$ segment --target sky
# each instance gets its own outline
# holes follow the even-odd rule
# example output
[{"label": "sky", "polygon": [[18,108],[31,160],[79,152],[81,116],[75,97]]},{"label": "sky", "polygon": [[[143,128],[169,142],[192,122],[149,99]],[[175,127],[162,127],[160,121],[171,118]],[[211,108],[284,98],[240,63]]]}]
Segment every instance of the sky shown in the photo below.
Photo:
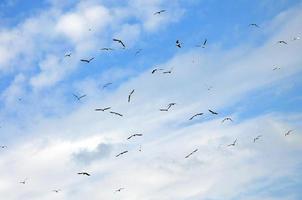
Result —
[{"label": "sky", "polygon": [[[79,200],[83,199],[170,200],[300,200],[302,184],[302,56],[302,2],[297,0],[219,1],[215,0],[38,0],[1,0],[0,5],[0,193],[7,200]],[[114,38],[122,40],[126,47],[112,40]],[[171,103],[176,103],[167,111],[161,111]],[[94,58],[89,64],[80,60]],[[111,108],[104,111],[94,111],[99,108]],[[166,11],[159,14],[153,14],[161,9]],[[81,175],[80,172],[88,172],[90,176]],[[181,49],[176,46],[177,40],[181,43]],[[190,120],[196,113],[204,113]],[[112,51],[100,50],[111,47]],[[116,112],[123,115],[119,116],[109,112]],[[127,139],[134,134],[142,135]],[[75,96],[83,96],[79,101]],[[129,101],[128,97],[134,89]]]}]

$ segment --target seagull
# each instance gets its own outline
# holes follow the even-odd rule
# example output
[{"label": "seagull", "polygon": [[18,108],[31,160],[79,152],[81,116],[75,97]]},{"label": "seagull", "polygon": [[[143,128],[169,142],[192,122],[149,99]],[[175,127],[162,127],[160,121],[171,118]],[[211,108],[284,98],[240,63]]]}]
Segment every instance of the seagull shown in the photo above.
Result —
[{"label": "seagull", "polygon": [[104,89],[110,85],[114,83],[109,82],[111,83],[105,83],[107,84],[103,85],[103,89]]},{"label": "seagull", "polygon": [[122,117],[123,115],[119,113],[111,111],[109,112],[112,114],[117,115]]},{"label": "seagull", "polygon": [[7,146],[0,146],[0,148],[5,149],[3,148],[7,148]]},{"label": "seagull", "polygon": [[124,188],[120,188],[115,191],[116,192],[122,192],[120,191],[124,189]]},{"label": "seagull", "polygon": [[124,49],[126,47],[122,40],[118,39],[115,39],[114,37],[113,41],[120,43],[123,47]]},{"label": "seagull", "polygon": [[164,73],[162,74],[171,74],[173,69],[173,66],[170,70],[162,72]]},{"label": "seagull", "polygon": [[177,104],[175,103],[169,103],[166,109],[160,109],[160,111],[167,111],[173,106]]},{"label": "seagull", "polygon": [[228,145],[228,147],[231,146],[235,146],[237,142],[237,138],[233,143]]},{"label": "seagull", "polygon": [[143,136],[143,134],[134,134],[130,136],[126,139],[128,140],[132,138],[132,137]]},{"label": "seagull", "polygon": [[21,184],[26,184],[27,178],[23,179],[25,180],[18,182]]},{"label": "seagull", "polygon": [[260,28],[257,24],[253,23],[249,24],[249,26],[254,26],[252,27]]},{"label": "seagull", "polygon": [[115,49],[110,48],[103,48],[99,50],[104,51],[111,51]]},{"label": "seagull", "polygon": [[128,151],[124,151],[120,153],[115,156],[118,157],[126,153],[128,153]]},{"label": "seagull", "polygon": [[218,113],[213,111],[209,109],[208,111],[212,114],[217,115],[218,115]]},{"label": "seagull", "polygon": [[138,49],[135,53],[135,55],[138,55],[142,50],[143,49]]},{"label": "seagull", "polygon": [[91,176],[89,173],[85,172],[80,172],[76,174],[80,175]]},{"label": "seagull", "polygon": [[281,40],[276,43],[282,44],[286,44],[287,46],[287,42],[286,42],[282,40]]},{"label": "seagull", "polygon": [[159,15],[167,10],[161,10],[156,12],[155,11],[154,15]]},{"label": "seagull", "polygon": [[179,40],[176,40],[176,46],[179,48],[181,48],[181,44]]},{"label": "seagull", "polygon": [[95,58],[93,57],[89,59],[81,59],[80,61],[84,62],[89,63]]},{"label": "seagull", "polygon": [[196,45],[196,47],[200,47],[205,48],[205,47],[207,43],[207,39],[205,39],[202,45]]},{"label": "seagull", "polygon": [[286,136],[290,135],[292,131],[293,133],[293,130],[292,130],[290,130],[286,132],[285,135]]},{"label": "seagull", "polygon": [[187,158],[188,158],[192,155],[198,151],[198,149],[195,149],[195,150],[191,152],[191,153],[184,157]]},{"label": "seagull", "polygon": [[65,57],[71,57],[72,53],[69,53],[65,54],[64,58]]},{"label": "seagull", "polygon": [[223,123],[228,120],[232,122],[234,121],[229,117],[226,118],[224,118],[221,123]]},{"label": "seagull", "polygon": [[56,189],[51,191],[54,191],[52,192],[58,193],[62,190],[60,189]]},{"label": "seagull", "polygon": [[87,96],[86,94],[84,95],[79,96],[74,94],[72,95],[79,101],[83,98]]},{"label": "seagull", "polygon": [[191,120],[196,117],[199,116],[203,115],[205,113],[198,113],[194,115],[188,120]]},{"label": "seagull", "polygon": [[136,91],[133,89],[128,96],[128,102],[130,102],[132,94]]},{"label": "seagull", "polygon": [[273,70],[273,71],[277,70],[280,70],[282,68],[278,67],[274,67]]},{"label": "seagull", "polygon": [[161,71],[165,69],[154,68],[156,69],[153,69],[151,73],[153,74],[157,71]]},{"label": "seagull", "polygon": [[95,111],[105,111],[111,109],[111,107],[107,107],[102,109],[100,108],[95,109]]},{"label": "seagull", "polygon": [[258,135],[257,137],[253,139],[254,143],[262,137],[262,135]]}]

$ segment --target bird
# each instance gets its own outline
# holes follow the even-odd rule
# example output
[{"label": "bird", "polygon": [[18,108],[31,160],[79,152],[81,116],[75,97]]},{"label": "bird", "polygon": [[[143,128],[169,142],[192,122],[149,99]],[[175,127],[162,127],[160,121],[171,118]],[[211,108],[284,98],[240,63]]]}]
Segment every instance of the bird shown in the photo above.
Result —
[{"label": "bird", "polygon": [[119,113],[111,111],[109,112],[112,114],[117,115],[122,117],[123,115]]},{"label": "bird", "polygon": [[162,10],[155,12],[154,15],[158,15],[166,11],[167,10]]},{"label": "bird", "polygon": [[98,108],[94,110],[96,111],[105,111],[111,109],[111,107],[107,107],[105,108],[101,109],[103,108]]},{"label": "bird", "polygon": [[87,96],[86,94],[84,95],[79,96],[75,94],[72,95],[79,101],[83,98]]},{"label": "bird", "polygon": [[130,136],[126,139],[128,140],[132,138],[132,137],[143,136],[143,134],[134,134]]},{"label": "bird", "polygon": [[104,89],[110,85],[114,83],[108,82],[110,83],[107,83],[103,85],[103,89]]},{"label": "bird", "polygon": [[81,175],[90,176],[92,175],[86,172],[80,172],[76,174]]},{"label": "bird", "polygon": [[252,26],[257,28],[261,28],[255,23],[252,23],[248,25],[251,26],[252,28]]},{"label": "bird", "polygon": [[196,45],[196,47],[200,47],[205,48],[205,47],[207,43],[207,39],[205,39],[202,45]]},{"label": "bird", "polygon": [[0,146],[0,148],[5,149],[3,148],[7,148],[7,146],[2,146],[4,145]]},{"label": "bird", "polygon": [[104,51],[111,51],[115,49],[110,48],[102,48],[99,50]]},{"label": "bird", "polygon": [[203,115],[205,113],[198,113],[194,115],[190,118],[188,119],[191,120],[195,118],[195,117]]},{"label": "bird", "polygon": [[273,71],[277,70],[280,70],[282,68],[278,67],[274,67],[273,70]]},{"label": "bird", "polygon": [[292,131],[293,133],[293,130],[292,130],[290,130],[286,132],[285,135],[286,136],[290,135]]},{"label": "bird", "polygon": [[118,157],[126,153],[128,153],[128,151],[124,151],[120,153],[115,156]]},{"label": "bird", "polygon": [[135,55],[138,55],[142,50],[143,49],[138,49],[135,53]]},{"label": "bird", "polygon": [[160,111],[167,111],[173,106],[177,104],[175,103],[170,103],[168,104],[166,109],[160,109]]},{"label": "bird", "polygon": [[52,192],[58,193],[62,190],[60,189],[56,189],[51,191],[54,191]]},{"label": "bird", "polygon": [[133,89],[128,96],[128,102],[132,101],[131,100],[131,98],[132,94],[136,91]]},{"label": "bird", "polygon": [[63,56],[65,57],[71,57],[72,53],[68,53]]},{"label": "bird", "polygon": [[299,40],[301,39],[299,38],[301,37],[297,36],[293,38],[294,41]]},{"label": "bird", "polygon": [[218,113],[213,111],[209,109],[208,111],[212,114],[217,115],[218,115]]},{"label": "bird", "polygon": [[89,59],[81,59],[80,61],[87,63],[89,63],[95,58],[93,57]]},{"label": "bird", "polygon": [[126,47],[122,40],[113,38],[113,41],[120,43],[123,47],[124,49]]},{"label": "bird", "polygon": [[156,68],[154,69],[153,69],[151,73],[154,74],[155,72],[164,70],[165,69]]},{"label": "bird", "polygon": [[228,145],[228,147],[231,146],[235,146],[237,142],[237,138],[233,143]]},{"label": "bird", "polygon": [[191,152],[191,153],[184,157],[187,158],[188,158],[192,155],[198,151],[198,149],[195,149],[195,150]]},{"label": "bird", "polygon": [[173,66],[171,69],[163,72],[163,74],[171,74],[173,69]]},{"label": "bird", "polygon": [[286,44],[287,46],[287,42],[286,42],[282,40],[281,40],[276,43],[282,44]]},{"label": "bird", "polygon": [[176,46],[179,48],[181,48],[181,44],[179,40],[176,40]]},{"label": "bird", "polygon": [[254,143],[262,137],[262,135],[259,135],[253,139]]},{"label": "bird", "polygon": [[120,188],[115,191],[116,192],[120,192],[125,188]]},{"label": "bird", "polygon": [[21,184],[26,184],[27,178],[23,179],[25,180],[18,182]]},{"label": "bird", "polygon": [[224,118],[221,123],[223,123],[228,120],[232,122],[234,121],[229,117],[226,118]]}]

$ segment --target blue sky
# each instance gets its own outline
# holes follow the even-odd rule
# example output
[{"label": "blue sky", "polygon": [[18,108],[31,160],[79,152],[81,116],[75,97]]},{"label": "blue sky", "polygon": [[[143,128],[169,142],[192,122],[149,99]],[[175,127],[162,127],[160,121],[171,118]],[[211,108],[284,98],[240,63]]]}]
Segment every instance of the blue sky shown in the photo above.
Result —
[{"label": "blue sky", "polygon": [[[301,121],[302,59],[300,53],[302,49],[302,28],[301,1],[293,0],[232,1],[224,2],[216,0],[112,0],[87,0],[67,1],[53,0],[37,1],[5,0],[0,2],[0,127],[0,145],[7,145],[0,152],[0,192],[9,199],[63,199],[82,199],[89,194],[90,199],[174,199],[235,200],[239,199],[298,200],[302,197],[298,190],[301,186],[301,156],[302,150]],[[154,68],[172,70],[172,74],[164,74],[160,71],[150,74]],[[111,38],[121,38],[126,44],[125,50]],[[80,171],[89,171],[93,176],[84,178],[76,174]],[[167,112],[158,111],[172,102],[177,103]],[[126,140],[132,133],[142,133],[143,137]],[[108,112],[94,112],[95,108],[111,107]],[[189,121],[190,116],[201,112],[205,114]],[[199,150],[188,159],[183,157],[195,149]],[[113,116],[109,111],[122,112],[123,117]],[[79,60],[91,58],[95,58],[89,65]],[[114,155],[126,150],[127,154],[117,159]],[[208,42],[205,48],[197,48],[206,38]],[[128,94],[135,89],[131,102],[127,102]],[[87,95],[79,101],[72,94]],[[111,52],[100,51],[104,47],[114,48]],[[252,139],[261,134],[261,139],[254,144]],[[176,39],[181,42],[183,48],[176,48]],[[228,147],[236,138],[239,143],[233,147]],[[261,28],[249,27],[250,23],[257,23]],[[167,11],[159,15],[152,14],[163,9]],[[233,121],[221,122],[225,117],[230,117]],[[279,39],[286,41],[287,45],[278,44]],[[209,114],[208,109],[216,111],[218,115]],[[283,136],[289,130],[294,130],[290,136]],[[27,177],[27,185],[18,184]],[[120,187],[126,188],[121,192],[113,192]],[[13,175],[4,174],[7,170],[14,171]],[[109,87],[102,89],[103,84],[112,83]],[[60,193],[53,193],[53,189],[61,189]],[[71,57],[63,57],[67,53],[71,53]],[[281,69],[273,70],[276,66]]]}]

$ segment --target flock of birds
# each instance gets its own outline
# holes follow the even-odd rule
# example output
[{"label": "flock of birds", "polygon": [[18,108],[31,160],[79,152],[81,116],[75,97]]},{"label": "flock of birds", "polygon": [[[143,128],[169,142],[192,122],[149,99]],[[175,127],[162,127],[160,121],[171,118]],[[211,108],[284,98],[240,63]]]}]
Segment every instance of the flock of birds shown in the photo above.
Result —
[{"label": "flock of birds", "polygon": [[[120,112],[111,111],[111,107],[106,107],[104,108],[96,108],[95,111],[98,112],[102,112],[109,111],[111,114],[123,117],[123,114],[119,113]],[[160,68],[156,68],[151,71],[152,75],[153,74],[160,72],[164,74],[171,74],[173,69],[167,70]],[[164,107],[159,109],[160,112],[168,112],[172,107],[177,104],[173,102]],[[121,45],[121,47],[125,49],[126,45],[121,39],[113,38],[113,41]],[[198,152],[198,147],[184,157],[186,160]],[[196,113],[191,116],[188,120],[192,120],[205,114],[201,111],[200,113]],[[206,48],[208,41],[206,38],[201,44],[197,44],[196,47]],[[86,94],[81,95],[73,94],[74,98],[79,101],[87,96]],[[92,57],[87,59],[80,59],[80,61],[88,64],[96,58]],[[144,134],[136,133],[138,134],[133,134],[128,137],[127,140],[137,137],[142,137]],[[135,93],[135,89],[130,91],[128,97],[128,101],[130,104],[133,94]],[[91,176],[91,173],[84,171],[76,173],[79,175],[87,176]],[[233,147],[237,145],[237,138],[231,143],[225,146],[227,147]],[[128,150],[125,150],[115,155],[115,157],[119,157],[124,155],[124,154],[128,153]],[[176,40],[175,44],[177,48],[182,48],[182,44],[180,40]],[[227,117],[220,122],[223,123],[227,121],[233,122],[233,118]],[[219,113],[213,110],[209,109],[208,108],[208,112],[213,115],[219,115]],[[261,139],[262,135],[259,135],[252,139],[254,143]],[[165,10],[161,10],[154,13],[154,15],[160,15],[167,11]],[[99,49],[105,51],[112,51],[115,49],[107,47]],[[103,84],[102,88],[104,89],[108,87],[114,83],[110,83]],[[250,27],[260,28],[260,26],[254,23],[249,24]],[[287,45],[288,44],[285,40],[281,40],[276,43],[281,44]],[[28,178],[24,179],[18,183],[23,184],[23,185],[27,183]],[[289,130],[283,135],[288,136],[294,131],[293,130]],[[57,193],[63,191],[60,189],[55,189],[51,191]],[[73,53],[67,53],[64,57],[71,57]],[[126,188],[119,188],[114,192],[120,192]],[[293,38],[293,40],[300,40],[299,36]],[[7,148],[7,146],[0,146],[1,150]],[[140,53],[142,49],[139,49],[135,54]],[[273,70],[277,70],[281,67],[274,67]],[[212,88],[210,87],[207,89],[209,90]]]}]

